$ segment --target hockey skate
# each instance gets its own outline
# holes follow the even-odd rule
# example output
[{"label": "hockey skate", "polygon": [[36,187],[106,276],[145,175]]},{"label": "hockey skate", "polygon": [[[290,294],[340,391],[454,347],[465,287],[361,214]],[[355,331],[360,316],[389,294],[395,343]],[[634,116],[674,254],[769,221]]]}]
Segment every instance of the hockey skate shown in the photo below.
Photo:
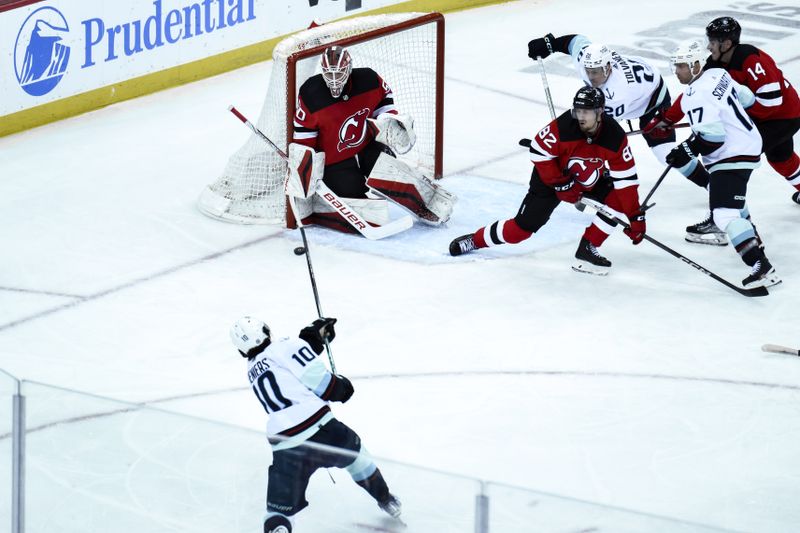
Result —
[{"label": "hockey skate", "polygon": [[457,256],[465,254],[477,249],[473,239],[473,234],[468,234],[457,238],[452,241],[449,246],[449,251],[451,256]]},{"label": "hockey skate", "polygon": [[399,519],[401,514],[402,508],[401,502],[394,495],[390,494],[388,498],[385,502],[378,504],[380,509],[388,514],[395,519]]},{"label": "hockey skate", "polygon": [[601,255],[593,244],[585,238],[582,238],[575,254],[576,261],[572,266],[573,271],[603,276],[607,275],[612,265],[610,261]]},{"label": "hockey skate", "polygon": [[710,245],[727,246],[728,242],[726,233],[717,227],[713,221],[710,212],[705,219],[697,224],[691,225],[686,227],[686,232],[685,241],[690,242]]},{"label": "hockey skate", "polygon": [[796,191],[791,197],[792,201],[799,205],[800,205],[800,191]]},{"label": "hockey skate", "polygon": [[766,287],[770,287],[783,282],[777,275],[775,269],[766,257],[767,256],[763,256],[753,265],[751,274],[744,278],[742,283],[745,288]]}]

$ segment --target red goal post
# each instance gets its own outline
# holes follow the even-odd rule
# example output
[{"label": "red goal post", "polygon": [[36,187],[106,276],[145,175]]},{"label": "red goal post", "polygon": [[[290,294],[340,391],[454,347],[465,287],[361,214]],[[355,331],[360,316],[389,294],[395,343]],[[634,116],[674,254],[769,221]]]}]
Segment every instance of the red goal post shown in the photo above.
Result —
[{"label": "red goal post", "polygon": [[[304,81],[319,71],[319,57],[326,47],[335,44],[347,47],[353,58],[354,67],[371,67],[392,87],[398,111],[414,116],[417,142],[411,152],[401,157],[427,175],[437,178],[442,176],[444,71],[444,17],[438,13],[399,13],[358,17],[314,27],[284,39],[275,47],[270,82],[257,126],[285,152],[292,138],[294,115],[298,90]],[[283,224],[293,228],[294,222],[284,196],[285,162],[267,147],[262,140],[253,135],[229,160],[222,176],[204,190],[198,202],[199,209],[208,216],[232,222],[248,224]]]}]

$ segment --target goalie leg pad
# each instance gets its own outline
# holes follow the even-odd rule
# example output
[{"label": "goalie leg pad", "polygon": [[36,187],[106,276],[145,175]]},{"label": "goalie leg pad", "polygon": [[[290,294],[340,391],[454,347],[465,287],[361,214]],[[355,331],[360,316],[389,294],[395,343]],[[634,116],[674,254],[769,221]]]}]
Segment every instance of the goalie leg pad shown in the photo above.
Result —
[{"label": "goalie leg pad", "polygon": [[[313,198],[313,211],[303,218],[303,224],[316,224],[347,233],[358,233],[340,212],[336,211],[320,198],[316,194]],[[381,226],[389,222],[390,218],[387,201],[383,199],[371,199],[341,198],[347,205],[373,226]]]},{"label": "goalie leg pad", "polygon": [[317,191],[317,181],[322,179],[325,167],[325,152],[317,152],[311,148],[298,143],[290,143],[288,151],[288,165],[289,173],[286,184],[286,194],[296,198],[309,198]]},{"label": "goalie leg pad", "polygon": [[367,186],[414,214],[424,223],[432,225],[439,225],[447,221],[451,216],[456,197],[452,194],[403,162],[385,153],[381,153],[373,168],[367,181]]}]

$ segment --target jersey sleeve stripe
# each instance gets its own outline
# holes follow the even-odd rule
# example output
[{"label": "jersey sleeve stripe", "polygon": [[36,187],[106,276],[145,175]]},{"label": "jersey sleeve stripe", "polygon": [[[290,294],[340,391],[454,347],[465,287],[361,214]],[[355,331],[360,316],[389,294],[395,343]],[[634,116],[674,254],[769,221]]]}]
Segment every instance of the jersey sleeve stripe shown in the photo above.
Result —
[{"label": "jersey sleeve stripe", "polygon": [[547,152],[544,152],[538,149],[532,143],[529,150],[530,154],[530,158],[534,163],[539,162],[543,162],[553,160],[557,157]]},{"label": "jersey sleeve stripe", "polygon": [[318,137],[318,132],[314,131],[310,132],[303,132],[295,131],[293,134],[293,138],[296,139],[313,139]]},{"label": "jersey sleeve stripe", "polygon": [[385,98],[375,110],[372,115],[372,119],[376,117],[383,113],[394,111],[396,111],[396,107],[392,101],[387,101]]},{"label": "jersey sleeve stripe", "polygon": [[616,170],[610,169],[609,172],[610,177],[617,179],[625,179],[631,177],[631,176],[635,178],[637,173],[635,166],[627,169],[621,170]]}]

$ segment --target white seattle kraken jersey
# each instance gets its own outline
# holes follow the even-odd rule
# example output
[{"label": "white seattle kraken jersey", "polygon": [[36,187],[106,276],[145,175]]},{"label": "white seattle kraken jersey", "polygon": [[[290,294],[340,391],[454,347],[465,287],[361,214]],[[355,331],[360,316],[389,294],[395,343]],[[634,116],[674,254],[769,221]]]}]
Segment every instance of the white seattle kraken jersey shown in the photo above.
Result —
[{"label": "white seattle kraken jersey", "polygon": [[762,148],[762,140],[759,132],[746,112],[745,107],[753,104],[754,96],[749,89],[737,83],[725,69],[713,68],[706,71],[686,87],[681,102],[681,108],[688,118],[693,132],[714,143],[723,143],[721,147],[707,155],[703,155],[703,161],[709,171],[736,168],[755,168],[759,166],[759,159]]},{"label": "white seattle kraken jersey", "polygon": [[[612,51],[611,72],[607,80],[600,88],[604,94],[606,99],[605,110],[606,114],[618,120],[639,118],[649,110],[662,102],[667,92],[666,87],[658,70],[654,68],[645,60],[638,57],[622,57],[616,52]],[[591,85],[581,62],[584,49],[592,42],[583,35],[576,35],[569,44],[569,50],[578,74],[587,86]]]},{"label": "white seattle kraken jersey", "polygon": [[248,379],[257,397],[268,414],[267,433],[269,437],[297,426],[311,417],[321,409],[326,408],[330,403],[319,398],[330,383],[331,375],[327,368],[310,346],[300,338],[282,338],[273,342],[260,354],[248,363]]}]

